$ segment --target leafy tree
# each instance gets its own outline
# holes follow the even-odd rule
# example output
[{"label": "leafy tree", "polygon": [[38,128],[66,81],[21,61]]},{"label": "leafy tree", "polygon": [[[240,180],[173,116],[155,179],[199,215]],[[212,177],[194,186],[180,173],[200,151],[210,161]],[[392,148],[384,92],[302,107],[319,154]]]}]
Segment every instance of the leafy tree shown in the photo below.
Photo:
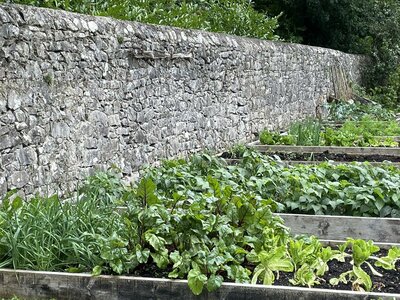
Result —
[{"label": "leafy tree", "polygon": [[399,81],[400,73],[399,67],[400,61],[400,2],[396,0],[255,0],[255,8],[259,10],[267,10],[272,14],[281,15],[277,32],[283,38],[290,41],[302,42],[306,44],[331,48],[347,52],[368,55],[372,63],[372,67],[366,72],[365,81],[366,86],[372,88],[375,96],[383,102],[397,107],[400,103],[400,85]]}]

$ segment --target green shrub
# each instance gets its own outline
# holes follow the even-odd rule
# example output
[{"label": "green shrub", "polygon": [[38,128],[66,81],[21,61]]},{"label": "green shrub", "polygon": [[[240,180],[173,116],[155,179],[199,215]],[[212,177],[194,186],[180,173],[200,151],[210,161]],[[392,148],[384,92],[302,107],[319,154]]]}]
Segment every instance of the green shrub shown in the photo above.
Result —
[{"label": "green shrub", "polygon": [[338,102],[327,103],[326,107],[329,113],[327,120],[335,122],[343,122],[349,120],[357,121],[361,119],[366,116],[370,117],[376,121],[390,121],[395,120],[395,112],[384,107],[378,103],[365,104],[357,103],[351,103],[343,101]]},{"label": "green shrub", "polygon": [[54,8],[86,14],[108,16],[120,19],[136,21],[147,23],[180,27],[183,28],[200,29],[204,30],[265,39],[278,39],[274,32],[278,25],[277,17],[269,17],[262,13],[256,11],[253,7],[251,1],[245,0],[238,0],[234,1],[226,0],[149,0],[145,1],[141,0],[54,0],[11,0],[10,3],[25,4],[50,8]]},{"label": "green shrub", "polygon": [[400,2],[396,0],[353,0],[349,1],[335,0],[328,1],[314,0],[255,0],[256,9],[265,10],[276,15],[282,13],[280,20],[280,26],[276,32],[285,39],[312,45],[336,49],[347,52],[368,55],[372,64],[366,70],[364,79],[367,87],[374,89],[376,97],[385,104],[394,107],[398,107],[400,103],[399,82],[398,68],[400,63]]}]

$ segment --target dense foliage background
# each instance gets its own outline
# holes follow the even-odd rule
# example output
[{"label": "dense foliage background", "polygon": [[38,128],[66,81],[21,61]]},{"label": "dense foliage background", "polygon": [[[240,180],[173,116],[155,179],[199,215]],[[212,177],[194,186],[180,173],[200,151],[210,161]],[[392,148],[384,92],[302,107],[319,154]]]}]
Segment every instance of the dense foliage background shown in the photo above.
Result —
[{"label": "dense foliage background", "polygon": [[11,0],[6,2],[21,4],[25,4],[50,8],[55,8],[87,14],[111,16],[119,19],[123,19],[155,24],[166,25],[187,28],[201,29],[216,32],[221,32],[238,35],[273,40],[279,38],[273,33],[277,26],[277,18],[272,17],[268,17],[265,13],[256,11],[250,1],[246,0],[171,0]]},{"label": "dense foliage background", "polygon": [[255,0],[255,8],[260,11],[267,11],[272,15],[280,15],[277,33],[285,40],[330,48],[352,53],[368,55],[372,61],[371,68],[366,72],[365,84],[377,99],[389,106],[398,107],[400,102],[400,1],[394,0]]}]

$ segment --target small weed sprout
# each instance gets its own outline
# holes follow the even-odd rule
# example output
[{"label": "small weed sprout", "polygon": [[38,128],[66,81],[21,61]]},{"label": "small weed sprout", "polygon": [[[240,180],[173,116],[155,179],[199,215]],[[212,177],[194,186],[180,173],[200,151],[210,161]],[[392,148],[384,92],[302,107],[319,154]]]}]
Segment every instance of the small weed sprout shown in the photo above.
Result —
[{"label": "small weed sprout", "polygon": [[53,83],[53,78],[51,74],[46,74],[47,75],[44,75],[43,79],[50,87]]}]

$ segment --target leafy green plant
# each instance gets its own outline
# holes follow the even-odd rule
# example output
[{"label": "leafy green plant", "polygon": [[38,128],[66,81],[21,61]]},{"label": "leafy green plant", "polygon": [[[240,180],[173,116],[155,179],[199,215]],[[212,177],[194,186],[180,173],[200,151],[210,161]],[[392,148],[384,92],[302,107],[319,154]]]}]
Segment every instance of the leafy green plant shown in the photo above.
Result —
[{"label": "leafy green plant", "polygon": [[228,151],[229,152],[231,157],[234,158],[241,158],[246,151],[247,150],[247,146],[243,144],[237,144]]},{"label": "leafy green plant", "polygon": [[292,135],[286,134],[280,134],[276,132],[272,132],[266,129],[262,131],[261,130],[259,137],[261,144],[271,145],[278,144],[288,145],[292,145],[296,144],[296,137]]},{"label": "leafy green plant", "polygon": [[288,280],[294,285],[299,285],[311,287],[320,283],[319,277],[324,275],[329,269],[328,262],[334,259],[339,259],[341,251],[337,250],[332,250],[331,247],[322,247],[321,243],[314,237],[311,237],[307,239],[294,239],[289,241],[288,250],[295,267],[295,271],[293,279]]},{"label": "leafy green plant", "polygon": [[51,74],[47,74],[45,75],[44,75],[43,79],[46,83],[47,85],[51,86],[53,82],[53,76]]},{"label": "leafy green plant", "polygon": [[399,143],[393,139],[400,134],[400,126],[397,121],[379,121],[372,118],[366,114],[357,121],[348,120],[339,128],[333,128],[328,125],[322,126],[319,120],[308,119],[304,121],[297,122],[291,125],[289,130],[289,134],[284,135],[266,130],[263,130],[260,134],[260,140],[261,144],[267,144],[271,145],[278,144],[313,146],[325,145],[326,146],[347,146],[368,147],[366,146],[397,147]]},{"label": "leafy green plant", "polygon": [[[304,211],[339,212],[380,213],[391,214],[398,202],[398,168],[377,168],[367,165],[334,166],[327,163],[317,167],[304,166],[286,167],[278,161],[247,149],[243,154],[243,163],[229,167],[219,159],[206,154],[195,155],[189,161],[181,160],[164,161],[159,167],[150,167],[143,171],[140,181],[129,186],[123,185],[120,177],[114,173],[100,173],[88,178],[73,201],[62,202],[58,197],[37,197],[27,203],[11,191],[0,204],[0,249],[1,267],[54,271],[87,272],[92,271],[92,275],[107,274],[125,274],[140,275],[151,269],[153,276],[187,279],[190,288],[196,296],[206,289],[213,292],[226,280],[242,283],[261,282],[272,285],[281,272],[295,272],[291,284],[311,286],[318,284],[329,269],[328,262],[333,259],[342,261],[350,255],[344,250],[351,244],[354,267],[337,280],[350,280],[361,288],[369,289],[368,278],[360,270],[361,265],[373,268],[367,259],[375,260],[375,267],[392,269],[399,258],[399,248],[393,248],[385,258],[374,257],[377,248],[369,242],[351,240],[338,250],[323,246],[316,238],[292,237],[280,218],[272,213],[293,207]],[[376,201],[371,200],[365,209],[361,207],[370,197],[376,197]],[[369,184],[374,184],[373,195]]]},{"label": "leafy green plant", "polygon": [[319,284],[319,282],[315,273],[314,268],[307,264],[303,264],[294,274],[294,278],[288,281],[294,285],[298,285],[311,287],[315,285],[315,284]]},{"label": "leafy green plant", "polygon": [[[398,146],[398,143],[394,141],[395,140],[389,136],[395,136],[400,135],[400,125],[395,121],[377,121],[366,115],[358,121],[346,121],[340,129],[326,128],[322,135],[323,144],[327,145],[342,146]],[[385,138],[380,138],[381,136]]]},{"label": "leafy green plant", "polygon": [[400,5],[398,1],[388,0],[377,1],[373,0],[331,1],[307,0],[302,1],[294,0],[255,0],[256,8],[266,10],[276,15],[281,13],[280,26],[277,31],[282,38],[311,45],[331,48],[347,52],[367,55],[369,59],[369,66],[363,77],[364,85],[369,88],[377,88],[373,94],[375,99],[393,107],[399,107],[399,73],[398,69],[400,57],[399,47],[400,43],[400,25],[399,21],[400,11]]},{"label": "leafy green plant", "polygon": [[389,121],[378,121],[368,116],[363,116],[358,122],[350,121],[346,121],[340,129],[344,131],[348,131],[361,136],[364,134],[368,134],[372,136],[393,136],[400,135],[400,126],[395,120]]},{"label": "leafy green plant", "polygon": [[325,105],[328,111],[327,120],[333,122],[358,121],[367,116],[372,119],[378,121],[391,121],[395,120],[395,113],[391,110],[384,107],[380,103],[363,104],[354,102],[352,103],[344,101],[340,101],[336,102],[328,103]]},{"label": "leafy green plant", "polygon": [[293,123],[290,127],[288,133],[284,134],[280,134],[276,132],[272,132],[266,129],[260,132],[259,139],[262,144],[273,145],[277,144],[290,145],[319,145],[320,141],[320,137],[321,125],[319,121],[310,118],[305,120]]},{"label": "leafy green plant", "polygon": [[376,266],[381,267],[388,270],[393,270],[395,269],[395,265],[398,260],[400,260],[400,248],[396,247],[391,247],[393,248],[389,249],[387,256],[379,258],[374,257],[372,258],[376,260],[375,264]]},{"label": "leafy green plant", "polygon": [[[109,16],[119,19],[129,20],[161,25],[166,25],[185,28],[199,29],[216,32],[222,32],[230,34],[273,40],[277,40],[278,36],[273,33],[278,26],[277,17],[269,17],[264,13],[257,12],[253,7],[253,2],[246,0],[238,0],[234,1],[222,0],[185,1],[175,0],[149,0],[145,1],[137,0],[101,0],[95,1],[77,0],[73,1],[65,0],[10,0],[9,3],[25,4],[50,8],[54,8],[81,13],[93,15]],[[117,42],[122,43],[121,37],[117,37]]]},{"label": "leafy green plant", "polygon": [[321,124],[319,120],[309,118],[302,121],[296,122],[291,125],[289,129],[289,134],[297,137],[296,144],[297,145],[310,146],[315,145],[319,145],[320,143]]},{"label": "leafy green plant", "polygon": [[278,135],[269,131],[270,130],[264,129],[266,130],[261,131],[259,137],[260,142],[263,144],[272,145],[276,143],[277,137]]},{"label": "leafy green plant", "polygon": [[379,276],[383,276],[376,271],[373,267],[367,260],[374,253],[379,251],[379,246],[374,245],[372,241],[356,240],[351,239],[347,242],[352,245],[352,262],[353,266],[352,270],[344,272],[337,278],[333,278],[329,281],[331,285],[336,285],[340,282],[346,283],[350,281],[352,284],[354,290],[370,291],[372,287],[372,282],[370,276],[361,268],[362,264],[366,264],[370,269],[374,275]]},{"label": "leafy green plant", "polygon": [[274,272],[284,271],[287,272],[293,272],[293,265],[290,259],[287,254],[286,250],[284,246],[280,246],[272,249],[268,251],[260,251],[256,256],[258,257],[255,259],[251,259],[251,256],[248,256],[249,261],[253,263],[258,262],[259,263],[254,270],[252,279],[251,283],[255,284],[260,278],[264,285],[271,285],[275,281],[275,277]]}]

